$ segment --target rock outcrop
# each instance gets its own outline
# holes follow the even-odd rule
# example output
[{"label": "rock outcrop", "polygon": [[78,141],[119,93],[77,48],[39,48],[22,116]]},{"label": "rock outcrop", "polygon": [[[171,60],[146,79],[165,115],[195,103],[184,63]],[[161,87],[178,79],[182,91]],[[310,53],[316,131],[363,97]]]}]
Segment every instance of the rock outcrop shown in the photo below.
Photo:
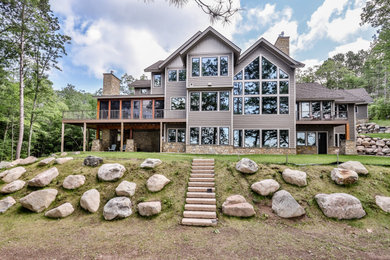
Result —
[{"label": "rock outcrop", "polygon": [[5,182],[9,183],[14,181],[20,178],[26,171],[27,170],[23,167],[16,167],[1,173],[0,176],[3,176],[2,179]]},{"label": "rock outcrop", "polygon": [[25,185],[25,181],[21,180],[16,180],[3,186],[0,192],[4,194],[7,194],[15,192],[21,190]]},{"label": "rock outcrop", "polygon": [[125,196],[130,197],[134,195],[135,194],[136,186],[137,186],[136,183],[127,181],[122,181],[115,190],[117,195],[120,196]]},{"label": "rock outcrop", "polygon": [[55,208],[50,210],[45,213],[45,216],[51,218],[64,218],[70,215],[74,212],[74,209],[71,203],[65,203]]},{"label": "rock outcrop", "polygon": [[154,168],[161,164],[163,162],[159,159],[153,159],[149,158],[145,160],[144,161],[140,166],[142,168]]},{"label": "rock outcrop", "polygon": [[100,194],[96,189],[92,189],[87,191],[85,191],[80,200],[80,206],[84,209],[92,213],[95,213],[98,209],[100,205]]},{"label": "rock outcrop", "polygon": [[66,189],[75,189],[80,187],[83,185],[84,185],[86,179],[85,176],[81,175],[70,175],[65,178],[62,186]]},{"label": "rock outcrop", "polygon": [[339,165],[338,168],[350,170],[355,171],[357,174],[366,175],[368,174],[368,171],[363,164],[358,161],[348,161]]},{"label": "rock outcrop", "polygon": [[154,201],[150,202],[143,202],[138,204],[138,213],[142,216],[151,216],[159,214],[161,211],[161,202],[159,201]]},{"label": "rock outcrop", "polygon": [[355,171],[351,170],[336,168],[334,168],[331,172],[331,178],[336,184],[341,185],[352,184],[357,182],[358,180],[358,175]]},{"label": "rock outcrop", "polygon": [[132,213],[132,204],[130,199],[126,197],[116,197],[111,199],[110,199],[104,207],[103,211],[103,215],[106,221],[107,220],[111,220],[116,219],[125,218],[131,215]]},{"label": "rock outcrop", "polygon": [[307,175],[306,173],[302,171],[289,169],[285,169],[282,174],[283,180],[290,184],[296,185],[300,187],[306,186],[307,184]]},{"label": "rock outcrop", "polygon": [[39,174],[29,181],[28,182],[28,186],[33,187],[42,187],[46,186],[52,182],[59,174],[58,169],[55,167],[53,167]]},{"label": "rock outcrop", "polygon": [[83,164],[86,166],[96,167],[97,166],[103,163],[103,159],[101,157],[93,156],[87,156],[84,160]]},{"label": "rock outcrop", "polygon": [[123,165],[116,163],[112,163],[114,164],[104,164],[99,168],[98,173],[98,178],[103,181],[116,181],[123,177],[124,173],[126,170],[126,169]]},{"label": "rock outcrop", "polygon": [[14,199],[10,196],[5,198],[1,200],[0,201],[0,214],[4,213],[11,207],[16,203],[15,199]]}]

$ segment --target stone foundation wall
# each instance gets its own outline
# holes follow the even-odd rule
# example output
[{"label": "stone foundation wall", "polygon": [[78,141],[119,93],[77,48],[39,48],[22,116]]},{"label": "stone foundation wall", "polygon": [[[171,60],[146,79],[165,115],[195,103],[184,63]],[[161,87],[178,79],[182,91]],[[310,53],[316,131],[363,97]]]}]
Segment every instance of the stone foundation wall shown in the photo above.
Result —
[{"label": "stone foundation wall", "polygon": [[390,133],[390,127],[388,126],[386,127],[380,126],[374,123],[363,123],[365,124],[360,124],[356,125],[356,129],[358,134],[375,133]]},{"label": "stone foundation wall", "polygon": [[125,151],[128,152],[133,152],[135,151],[134,146],[134,140],[132,139],[127,139],[126,142],[126,146]]},{"label": "stone foundation wall", "polygon": [[204,145],[187,145],[186,148],[186,153],[197,154],[287,154],[285,153],[292,154],[296,154],[296,149],[294,148],[235,148],[232,146],[205,145]]},{"label": "stone foundation wall", "polygon": [[185,143],[169,142],[163,142],[163,147],[162,151],[164,152],[175,153],[185,153],[186,151],[186,147]]},{"label": "stone foundation wall", "polygon": [[373,138],[363,135],[359,135],[356,142],[356,150],[358,154],[363,155],[371,155],[386,156],[390,156],[390,139]]},{"label": "stone foundation wall", "polygon": [[92,142],[91,152],[92,151],[102,151],[102,149],[101,140],[99,139],[94,139]]},{"label": "stone foundation wall", "polygon": [[348,155],[353,155],[357,154],[356,143],[354,140],[346,140],[345,142],[343,154]]},{"label": "stone foundation wall", "polygon": [[317,154],[317,146],[296,146],[296,153],[299,154]]},{"label": "stone foundation wall", "polygon": [[346,154],[342,151],[344,150],[340,147],[332,146],[330,147],[328,147],[328,154],[337,154],[337,151],[339,151],[339,154]]}]

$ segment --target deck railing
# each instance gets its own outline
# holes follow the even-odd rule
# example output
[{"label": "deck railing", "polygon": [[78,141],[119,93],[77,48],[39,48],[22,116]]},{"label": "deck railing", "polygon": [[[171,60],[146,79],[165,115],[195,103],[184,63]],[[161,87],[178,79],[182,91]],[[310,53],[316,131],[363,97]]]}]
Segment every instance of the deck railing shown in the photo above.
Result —
[{"label": "deck railing", "polygon": [[[96,110],[69,111],[63,111],[63,119],[68,120],[106,120],[129,119],[160,119],[167,118],[167,114],[169,114],[170,110],[162,109],[154,109],[154,111],[151,109],[146,110],[136,109],[130,110],[100,110],[98,115]],[[172,118],[177,118],[174,115],[170,116],[168,116]]]},{"label": "deck railing", "polygon": [[305,121],[318,120],[346,120],[348,119],[348,115],[347,111],[323,110],[325,111],[296,111],[296,119],[299,120]]}]

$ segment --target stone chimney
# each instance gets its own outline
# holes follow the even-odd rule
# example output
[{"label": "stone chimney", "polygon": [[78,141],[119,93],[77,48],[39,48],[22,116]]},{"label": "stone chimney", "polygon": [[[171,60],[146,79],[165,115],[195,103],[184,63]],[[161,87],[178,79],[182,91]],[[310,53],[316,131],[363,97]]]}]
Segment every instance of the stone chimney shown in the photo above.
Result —
[{"label": "stone chimney", "polygon": [[103,95],[120,95],[120,79],[116,77],[113,73],[113,71],[109,72],[111,73],[103,73]]},{"label": "stone chimney", "polygon": [[284,32],[282,32],[278,37],[274,45],[279,49],[285,53],[285,54],[289,55],[289,36],[284,36]]}]

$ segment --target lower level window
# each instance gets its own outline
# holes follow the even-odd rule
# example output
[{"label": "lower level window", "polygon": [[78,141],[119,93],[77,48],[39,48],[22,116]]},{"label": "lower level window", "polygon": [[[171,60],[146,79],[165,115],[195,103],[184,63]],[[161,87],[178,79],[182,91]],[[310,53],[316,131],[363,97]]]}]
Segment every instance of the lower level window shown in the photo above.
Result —
[{"label": "lower level window", "polygon": [[185,129],[168,129],[168,142],[185,142]]},{"label": "lower level window", "polygon": [[168,129],[168,142],[176,142],[176,129]]},{"label": "lower level window", "polygon": [[308,132],[307,135],[307,145],[310,146],[315,146],[316,144],[316,133],[314,132]]},{"label": "lower level window", "polygon": [[260,130],[246,130],[244,131],[245,143],[245,147],[260,147]]},{"label": "lower level window", "polygon": [[266,147],[268,148],[273,147],[277,147],[278,145],[277,134],[277,130],[262,130],[262,147]]},{"label": "lower level window", "polygon": [[304,132],[297,132],[297,145],[300,146],[305,146],[306,144],[306,133]]},{"label": "lower level window", "polygon": [[233,136],[234,140],[233,139],[234,144],[233,142],[234,147],[242,147],[243,139],[242,132],[244,131],[240,130],[234,130]]},{"label": "lower level window", "polygon": [[229,145],[229,128],[227,127],[220,127],[219,130],[219,145]]},{"label": "lower level window", "polygon": [[213,145],[217,143],[217,128],[215,127],[202,127],[201,130],[201,144],[204,145]]},{"label": "lower level window", "polygon": [[195,127],[196,128],[190,128],[190,144],[194,145],[198,145],[199,143],[199,128]]},{"label": "lower level window", "polygon": [[177,142],[185,142],[185,129],[178,129],[177,132]]},{"label": "lower level window", "polygon": [[279,130],[279,147],[282,148],[288,148],[289,146],[289,131],[287,130]]}]

